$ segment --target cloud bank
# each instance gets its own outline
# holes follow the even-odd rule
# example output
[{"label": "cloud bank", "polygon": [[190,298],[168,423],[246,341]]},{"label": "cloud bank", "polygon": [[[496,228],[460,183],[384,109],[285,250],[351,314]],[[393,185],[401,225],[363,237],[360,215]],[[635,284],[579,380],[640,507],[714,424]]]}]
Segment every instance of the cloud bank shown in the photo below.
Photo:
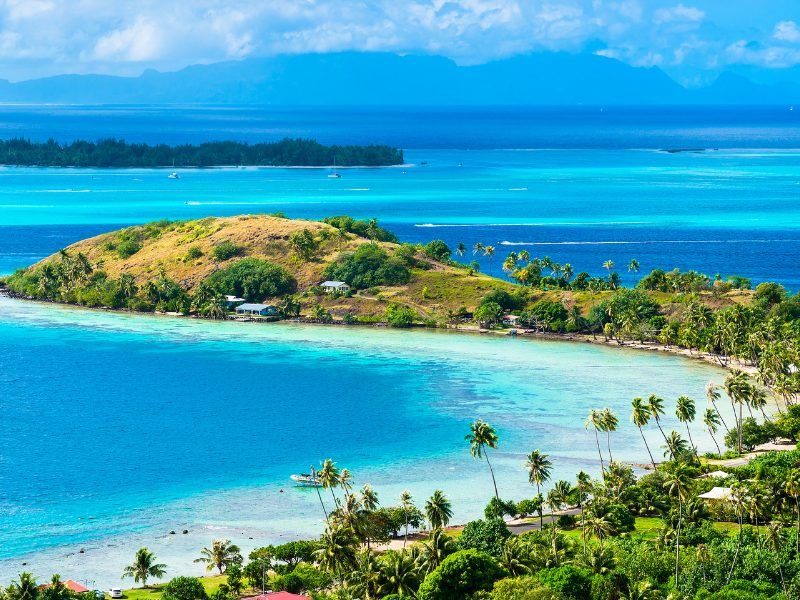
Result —
[{"label": "cloud bank", "polygon": [[742,0],[493,0],[239,0],[235,3],[205,0],[70,0],[0,0],[0,77],[17,80],[62,73],[88,73],[137,74],[147,68],[170,70],[188,65],[288,53],[331,52],[349,50],[441,54],[466,65],[518,54],[545,50],[594,52],[640,66],[659,66],[683,82],[707,80],[729,65],[750,65],[764,69],[783,69],[800,63],[800,4],[795,0],[761,0],[757,6]]}]

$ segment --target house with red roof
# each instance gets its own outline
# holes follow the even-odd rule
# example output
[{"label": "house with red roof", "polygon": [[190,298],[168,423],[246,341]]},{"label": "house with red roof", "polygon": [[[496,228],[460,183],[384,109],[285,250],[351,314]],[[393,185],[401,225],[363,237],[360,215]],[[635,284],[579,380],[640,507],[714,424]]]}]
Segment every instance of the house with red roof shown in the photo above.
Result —
[{"label": "house with red roof", "polygon": [[[80,594],[91,591],[90,589],[78,583],[73,580],[66,580],[62,582],[65,587],[78,594]],[[50,584],[39,585],[39,589],[46,589],[52,586]]]}]

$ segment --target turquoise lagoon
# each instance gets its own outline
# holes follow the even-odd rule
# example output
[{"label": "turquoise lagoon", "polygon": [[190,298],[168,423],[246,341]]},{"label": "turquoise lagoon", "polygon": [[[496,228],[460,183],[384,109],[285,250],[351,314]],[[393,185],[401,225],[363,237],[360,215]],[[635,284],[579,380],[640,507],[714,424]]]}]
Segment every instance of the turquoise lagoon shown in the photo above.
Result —
[{"label": "turquoise lagoon", "polygon": [[[200,572],[190,559],[214,537],[228,537],[245,548],[320,532],[323,517],[314,491],[292,487],[288,476],[328,457],[354,471],[356,486],[372,482],[384,505],[392,504],[406,487],[420,503],[439,487],[454,501],[456,523],[479,515],[492,492],[486,465],[471,459],[464,438],[470,420],[484,417],[498,428],[502,445],[493,455],[501,496],[517,499],[533,495],[523,467],[525,454],[536,447],[552,455],[555,478],[572,478],[581,469],[599,473],[594,436],[583,428],[588,408],[610,406],[620,415],[621,428],[611,439],[615,459],[638,462],[648,460],[638,432],[628,421],[630,397],[655,392],[672,402],[684,393],[704,404],[704,383],[723,379],[724,372],[710,365],[675,356],[587,344],[435,332],[286,324],[260,325],[102,312],[0,298],[0,449],[0,580],[5,581],[24,568],[45,576],[56,570],[66,577],[91,579],[112,585],[134,549],[146,544],[170,566],[169,573]],[[703,451],[713,446],[698,423],[691,432]],[[654,453],[661,453],[658,430],[646,432]],[[665,427],[678,426],[669,415]]]}]

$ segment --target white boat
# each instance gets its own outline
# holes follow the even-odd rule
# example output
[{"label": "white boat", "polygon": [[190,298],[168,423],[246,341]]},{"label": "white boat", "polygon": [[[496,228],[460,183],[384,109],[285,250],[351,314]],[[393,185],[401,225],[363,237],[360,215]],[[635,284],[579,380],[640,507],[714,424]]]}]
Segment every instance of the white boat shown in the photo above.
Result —
[{"label": "white boat", "polygon": [[178,179],[180,178],[178,173],[173,171],[168,177],[170,179]]},{"label": "white boat", "polygon": [[318,487],[322,485],[316,473],[303,473],[301,474],[294,474],[290,477],[297,485],[302,486]]},{"label": "white boat", "polygon": [[328,174],[328,178],[341,178],[341,174],[336,171],[336,160],[334,156],[333,165],[333,171]]}]

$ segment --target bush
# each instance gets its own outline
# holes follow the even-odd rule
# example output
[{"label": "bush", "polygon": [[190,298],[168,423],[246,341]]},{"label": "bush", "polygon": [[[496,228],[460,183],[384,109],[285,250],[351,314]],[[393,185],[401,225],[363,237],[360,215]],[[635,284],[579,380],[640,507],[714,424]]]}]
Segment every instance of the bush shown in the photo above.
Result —
[{"label": "bush", "polygon": [[291,571],[285,574],[275,576],[270,579],[270,587],[275,590],[286,591],[295,594],[305,591],[316,590],[327,587],[331,582],[331,577],[326,573],[316,568],[309,564],[300,563]]},{"label": "bush", "polygon": [[542,586],[535,576],[523,576],[519,577],[502,579],[496,582],[489,597],[492,600],[563,600],[565,596],[547,587]]},{"label": "bush", "polygon": [[512,535],[501,518],[492,518],[490,519],[472,521],[466,524],[461,535],[458,539],[457,544],[460,549],[475,549],[499,558],[506,540]]},{"label": "bush", "polygon": [[357,220],[347,216],[334,216],[323,219],[324,222],[338,229],[364,237],[371,237],[377,241],[390,242],[397,243],[397,238],[394,233],[376,225],[371,227],[369,222],[365,220]]},{"label": "bush", "polygon": [[161,598],[164,600],[208,600],[208,596],[199,578],[193,577],[176,577],[170,581],[164,586]]},{"label": "bush", "polygon": [[441,240],[433,240],[424,246],[423,250],[426,256],[434,260],[442,262],[446,262],[450,260],[452,254],[451,250],[445,242]]},{"label": "bush", "polygon": [[224,261],[239,255],[243,253],[243,248],[230,241],[226,240],[214,247],[213,252],[213,257],[220,261]]},{"label": "bush", "polygon": [[768,306],[780,303],[785,300],[787,296],[785,288],[781,285],[776,283],[766,282],[758,285],[755,291],[754,300],[759,303]]},{"label": "bush", "polygon": [[244,258],[214,273],[205,280],[208,286],[220,293],[237,295],[250,300],[258,300],[269,297],[276,297],[292,293],[295,289],[295,281],[288,271],[281,266],[264,260],[253,258]]},{"label": "bush", "polygon": [[538,573],[538,577],[541,583],[554,590],[572,598],[581,599],[590,597],[591,587],[593,575],[590,570],[577,567],[570,565],[566,565],[557,568],[543,569]]},{"label": "bush", "polygon": [[[752,417],[747,417],[743,420],[742,427],[742,449],[750,451],[758,445],[765,443],[778,436],[780,432],[776,426],[772,423],[765,423],[761,425]],[[734,427],[725,435],[724,439],[725,445],[729,448],[735,449],[738,445],[738,427]]]},{"label": "bush", "polygon": [[343,255],[325,269],[325,277],[335,280],[346,281],[352,288],[362,289],[380,285],[397,285],[407,283],[410,279],[410,273],[407,267],[398,259],[389,257],[385,250],[379,246],[365,243],[358,247],[355,252]]},{"label": "bush", "polygon": [[185,256],[185,260],[188,261],[195,260],[203,256],[203,252],[199,246],[192,246],[188,248]]},{"label": "bush", "polygon": [[474,320],[482,324],[486,324],[490,326],[498,321],[502,318],[503,312],[502,307],[498,304],[494,302],[490,302],[486,303],[482,303],[476,310],[474,314]]},{"label": "bush", "polygon": [[385,316],[388,323],[391,327],[402,328],[407,328],[412,326],[418,314],[413,309],[392,303],[387,308],[385,312]]},{"label": "bush", "polygon": [[503,501],[493,497],[487,504],[484,510],[484,515],[486,519],[501,518],[506,515],[511,516],[518,514],[518,506],[513,500]]},{"label": "bush", "polygon": [[428,574],[419,589],[418,594],[418,600],[462,600],[479,591],[489,591],[493,586],[494,582],[505,575],[505,570],[488,554],[472,549],[458,551],[446,558],[438,567]]},{"label": "bush", "polygon": [[129,257],[137,253],[142,248],[142,244],[136,240],[131,239],[120,242],[116,246],[116,251],[119,256],[124,259]]},{"label": "bush", "polygon": [[517,293],[512,294],[502,289],[494,289],[483,297],[480,304],[496,303],[505,311],[522,309],[525,302],[521,295]]}]

